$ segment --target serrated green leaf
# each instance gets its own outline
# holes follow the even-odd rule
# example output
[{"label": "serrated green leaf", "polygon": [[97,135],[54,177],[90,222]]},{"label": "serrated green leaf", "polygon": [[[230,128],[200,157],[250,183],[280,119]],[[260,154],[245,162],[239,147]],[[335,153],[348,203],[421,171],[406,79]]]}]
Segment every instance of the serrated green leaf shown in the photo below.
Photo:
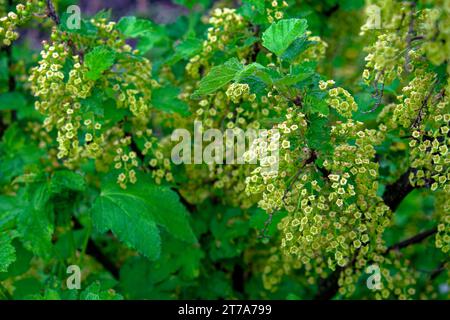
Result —
[{"label": "serrated green leaf", "polygon": [[222,65],[213,67],[207,76],[203,78],[200,82],[198,90],[194,91],[193,98],[198,97],[212,93],[221,88],[230,82],[235,78],[236,74],[244,68],[240,62],[236,58],[232,58],[226,62]]},{"label": "serrated green leaf", "polygon": [[176,87],[172,86],[167,86],[160,88],[154,89],[152,93],[152,105],[157,109],[170,113],[178,113],[185,116],[189,114],[189,106],[183,101],[178,98],[178,96],[180,93],[180,89]]},{"label": "serrated green leaf", "polygon": [[159,231],[143,200],[139,200],[125,192],[116,192],[106,189],[95,202],[92,212],[94,225],[101,233],[110,230],[123,242],[128,246],[135,249],[148,258],[154,260],[158,258],[160,254],[160,240]]},{"label": "serrated green leaf", "polygon": [[83,114],[90,113],[92,113],[97,116],[103,117],[104,115],[104,104],[103,106],[104,95],[98,91],[95,91],[92,95],[80,101],[81,107]]},{"label": "serrated green leaf", "polygon": [[266,4],[266,0],[243,0],[242,5],[239,9],[239,13],[245,17],[250,21],[256,25],[259,24],[265,24],[267,20],[266,6],[271,6],[270,2]]},{"label": "serrated green leaf", "polygon": [[310,123],[307,131],[306,136],[308,142],[308,146],[313,149],[322,153],[326,153],[330,151],[331,147],[330,140],[330,129],[328,125],[328,117],[322,117],[316,114],[311,114],[310,119],[309,118]]},{"label": "serrated green leaf", "polygon": [[0,233],[0,272],[7,272],[8,268],[16,259],[16,251],[14,247],[11,242],[15,238],[16,234],[12,232],[6,233],[8,232],[4,232]]},{"label": "serrated green leaf", "polygon": [[84,191],[86,187],[84,179],[82,176],[72,171],[65,170],[63,171],[58,171],[53,174],[50,184],[50,190],[51,194],[57,194],[65,190],[80,192]]},{"label": "serrated green leaf", "polygon": [[329,106],[325,99],[323,97],[320,91],[320,95],[314,95],[313,93],[306,96],[304,100],[304,103],[305,109],[309,114],[313,114],[313,113],[317,114],[328,115],[329,113]]},{"label": "serrated green leaf", "polygon": [[171,65],[175,64],[176,63],[181,60],[190,58],[201,51],[203,41],[199,39],[195,38],[188,38],[177,46],[175,47],[174,54],[167,59],[165,63]]},{"label": "serrated green leaf", "polygon": [[16,237],[11,243],[15,249],[16,260],[10,265],[7,272],[0,272],[0,281],[21,275],[30,269],[30,262],[33,257],[32,253],[24,248],[21,242]]},{"label": "serrated green leaf", "polygon": [[85,56],[85,63],[89,70],[86,75],[88,79],[93,80],[99,79],[102,73],[110,68],[114,64],[115,58],[115,52],[108,47],[104,46],[100,46],[95,48]]},{"label": "serrated green leaf", "polygon": [[49,187],[47,183],[36,183],[36,184],[29,186],[27,192],[29,200],[28,204],[21,208],[17,220],[18,230],[25,247],[37,255],[45,258],[50,254],[52,246],[52,237],[54,229],[53,214],[53,210],[49,202],[50,196]]},{"label": "serrated green leaf", "polygon": [[177,238],[191,243],[197,241],[188,223],[186,210],[179,201],[178,197],[173,191],[166,187],[155,185],[147,176],[140,176],[137,183],[124,190],[119,187],[115,181],[106,182],[99,197],[95,201],[92,212],[94,225],[101,233],[110,230],[122,241],[150,259],[158,259],[160,252],[161,241],[157,225],[163,226],[170,234]]},{"label": "serrated green leaf", "polygon": [[310,74],[305,74],[307,73],[303,74],[291,75],[287,75],[282,78],[275,80],[274,83],[276,85],[283,85],[290,86],[298,83],[307,79],[312,75]]},{"label": "serrated green leaf", "polygon": [[134,16],[128,16],[120,19],[117,25],[117,29],[126,36],[129,37],[134,38],[142,36],[149,32],[153,31],[154,25],[152,21],[145,19],[139,19]]},{"label": "serrated green leaf", "polygon": [[20,202],[20,201],[17,197],[2,195],[0,195],[0,232],[2,232],[13,228],[15,224],[15,220],[17,216],[18,212],[17,208]]},{"label": "serrated green leaf", "polygon": [[282,53],[281,59],[285,61],[290,62],[294,61],[308,46],[311,42],[307,41],[307,37],[308,36],[304,35],[294,40],[294,41],[286,50],[283,54]]},{"label": "serrated green leaf", "polygon": [[272,24],[263,34],[262,38],[262,42],[263,46],[280,57],[288,48],[295,40],[304,35],[306,31],[307,27],[307,23],[305,19],[284,19]]},{"label": "serrated green leaf", "polygon": [[0,147],[0,183],[7,183],[17,176],[21,175],[26,167],[39,163],[39,158],[44,154],[45,150],[39,148],[30,141],[26,133],[19,127],[18,123],[12,123],[4,133]]},{"label": "serrated green leaf", "polygon": [[242,2],[245,4],[250,4],[257,12],[261,13],[265,13],[266,4],[264,3],[267,1],[263,0],[243,0]]},{"label": "serrated green leaf", "polygon": [[245,66],[235,74],[234,80],[235,82],[239,82],[247,77],[251,76],[259,71],[266,74],[265,70],[267,69],[259,63],[252,63],[250,64]]}]

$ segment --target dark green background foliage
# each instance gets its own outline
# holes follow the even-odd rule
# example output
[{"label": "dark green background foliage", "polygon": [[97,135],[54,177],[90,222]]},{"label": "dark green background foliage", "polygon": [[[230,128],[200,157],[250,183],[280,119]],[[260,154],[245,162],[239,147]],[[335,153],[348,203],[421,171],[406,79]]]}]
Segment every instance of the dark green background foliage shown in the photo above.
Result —
[{"label": "dark green background foliage", "polygon": [[[44,117],[34,109],[34,99],[27,82],[28,72],[36,63],[41,46],[40,41],[48,38],[52,24],[49,18],[46,23],[21,27],[21,38],[11,47],[1,49],[0,60],[0,299],[313,299],[324,282],[317,273],[312,279],[301,269],[285,274],[274,291],[264,286],[264,268],[271,265],[270,256],[279,247],[277,225],[286,213],[280,212],[273,216],[265,237],[260,236],[269,215],[258,207],[244,208],[222,203],[220,193],[197,202],[184,200],[178,185],[189,182],[181,167],[173,167],[174,182],[156,184],[147,171],[138,172],[138,182],[124,190],[116,183],[117,175],[97,171],[92,160],[75,169],[63,167],[62,162],[48,163],[47,154],[56,148],[54,133],[44,134],[33,130],[33,123],[42,123]],[[171,134],[172,115],[186,117],[193,113],[186,101],[178,98],[182,90],[178,84],[185,76],[185,68],[189,58],[199,53],[208,27],[202,20],[214,6],[239,7],[238,12],[263,31],[271,25],[264,20],[264,1],[183,1],[107,1],[113,10],[98,12],[105,5],[103,1],[55,1],[61,20],[66,19],[65,8],[72,4],[80,4],[84,16],[79,34],[96,37],[96,30],[88,18],[103,15],[119,22],[117,27],[131,45],[153,63],[152,77],[160,82],[167,67],[178,80],[152,90],[152,104],[166,117],[160,117],[154,128],[160,135]],[[361,80],[367,41],[358,36],[360,26],[364,23],[364,0],[325,0],[321,1],[290,1],[286,16],[303,19],[295,28],[302,35],[307,29],[328,43],[325,59],[296,65],[291,75],[265,75],[280,86],[301,88],[311,86],[320,78],[334,79],[339,86],[350,88],[360,108],[353,118],[375,126],[379,111],[364,113],[373,106],[374,99]],[[441,270],[448,256],[434,246],[432,237],[401,251],[418,276],[414,298],[447,298],[448,273]],[[433,193],[425,189],[416,189],[405,197],[396,210],[391,227],[383,235],[387,247],[436,226],[433,216],[436,200]],[[214,92],[227,83],[245,81],[256,91],[264,86],[264,75],[253,77],[265,68],[264,54],[257,57],[258,64],[243,66],[230,52],[217,53],[211,59],[211,66],[220,66],[203,77],[192,99]],[[304,104],[311,121],[306,137],[310,146],[324,155],[332,151],[327,119],[317,114],[336,116],[323,101],[322,92],[310,93]],[[390,136],[377,148],[380,158],[381,195],[384,187],[396,181],[405,168],[406,141],[397,136]],[[105,46],[98,46],[84,55],[84,63],[88,68],[87,79],[96,81],[117,62],[126,57]],[[248,48],[261,43],[288,63],[309,45],[305,36],[287,44],[278,43],[275,29],[273,39],[254,37],[245,39],[238,44]],[[126,122],[129,112],[108,107],[116,102],[100,89],[82,103],[83,110],[117,123]],[[83,274],[80,291],[66,289],[67,266],[80,265]],[[364,284],[368,275],[362,275],[352,298],[361,299],[374,298]],[[384,91],[395,92],[398,83],[394,82]],[[327,298],[345,298],[337,292]],[[277,118],[261,120],[271,125]],[[142,149],[143,141],[136,141],[136,146]]]}]

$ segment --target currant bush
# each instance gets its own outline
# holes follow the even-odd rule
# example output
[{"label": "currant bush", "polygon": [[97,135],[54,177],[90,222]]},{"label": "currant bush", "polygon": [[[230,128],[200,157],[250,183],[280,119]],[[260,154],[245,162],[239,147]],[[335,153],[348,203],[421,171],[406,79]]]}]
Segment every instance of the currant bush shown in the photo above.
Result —
[{"label": "currant bush", "polygon": [[[0,0],[0,283],[0,298],[14,299],[447,299],[450,220],[449,128],[450,124],[450,3],[444,0],[292,1],[242,0],[239,4],[229,1],[175,1],[186,13],[165,24],[133,16],[118,17],[115,11],[102,10],[94,15],[71,13],[65,9],[75,1]],[[191,139],[179,158],[191,160],[178,164],[173,155],[180,141],[172,138],[178,129]],[[81,269],[81,290],[72,290],[65,268],[76,265]],[[249,132],[256,133],[241,140],[235,136]],[[245,152],[236,157],[244,144]]]}]

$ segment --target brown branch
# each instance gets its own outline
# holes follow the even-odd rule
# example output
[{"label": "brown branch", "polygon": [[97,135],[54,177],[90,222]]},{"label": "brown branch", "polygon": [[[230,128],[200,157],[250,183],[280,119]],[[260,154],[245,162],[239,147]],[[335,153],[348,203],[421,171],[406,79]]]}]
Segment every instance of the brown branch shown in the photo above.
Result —
[{"label": "brown branch", "polygon": [[58,25],[60,24],[60,20],[59,16],[56,11],[54,6],[52,0],[47,0],[47,13],[48,17],[49,17],[53,20],[56,25]]},{"label": "brown branch", "polygon": [[409,180],[409,176],[412,170],[411,169],[406,172],[394,183],[387,186],[385,190],[383,196],[384,203],[391,209],[394,213],[401,202],[414,188],[411,184]]},{"label": "brown branch", "polygon": [[438,268],[432,271],[430,276],[430,280],[432,281],[440,275],[443,271],[447,269],[447,265],[446,267],[447,261],[445,261],[441,263]]},{"label": "brown branch", "polygon": [[362,111],[363,114],[371,113],[375,111],[380,105],[382,101],[382,99],[384,95],[384,86],[385,88],[384,78],[380,88],[378,88],[378,84],[381,77],[384,77],[385,72],[384,68],[380,73],[378,73],[372,84],[373,87],[375,91],[372,95],[372,97],[377,99],[377,100],[374,107],[367,111]]},{"label": "brown branch", "polygon": [[333,298],[337,293],[339,289],[338,281],[340,277],[341,272],[343,271],[343,267],[339,267],[331,273],[327,278],[321,280],[319,284],[319,288],[317,293],[316,294],[314,299],[317,300],[329,300]]},{"label": "brown branch", "polygon": [[425,36],[421,35],[417,36],[415,36],[410,39],[411,43],[412,42],[420,40],[424,40],[425,38]]},{"label": "brown branch", "polygon": [[271,213],[266,221],[265,220],[264,226],[262,230],[260,230],[260,235],[259,233],[258,238],[268,239],[271,237],[269,236],[268,235],[268,229],[272,222],[273,217],[273,213]]},{"label": "brown branch", "polygon": [[416,118],[413,123],[412,122],[411,128],[418,128],[422,120],[424,111],[422,110],[429,105],[428,104],[428,103],[438,82],[436,78],[427,95],[422,102],[421,106],[418,112],[418,114]]},{"label": "brown branch", "polygon": [[[257,57],[259,53],[262,49],[262,47],[259,41],[257,41],[253,44],[252,48],[252,52],[250,60],[252,62],[256,62]],[[253,28],[255,38],[260,36],[260,28],[258,25],[254,25]]]},{"label": "brown branch", "polygon": [[391,251],[395,250],[399,250],[407,247],[411,245],[416,244],[421,242],[427,238],[433,235],[437,232],[437,228],[432,228],[432,229],[424,231],[420,233],[415,235],[412,237],[397,243],[388,247],[385,253],[386,254]]}]

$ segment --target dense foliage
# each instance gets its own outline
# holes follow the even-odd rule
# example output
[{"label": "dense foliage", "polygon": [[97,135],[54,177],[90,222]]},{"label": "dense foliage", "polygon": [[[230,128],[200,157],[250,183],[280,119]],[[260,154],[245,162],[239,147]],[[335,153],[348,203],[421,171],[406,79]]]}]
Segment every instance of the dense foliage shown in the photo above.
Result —
[{"label": "dense foliage", "polygon": [[[0,0],[0,193],[0,297],[8,299],[233,299],[237,298],[266,299],[448,299],[448,266],[450,235],[449,171],[450,81],[450,0],[397,1],[389,0],[263,1],[174,1],[188,12],[163,25],[144,17],[129,16],[114,18],[108,9],[78,20],[68,8],[77,1]],[[265,129],[244,154],[245,163],[225,163],[220,155],[212,162],[175,164],[171,155],[176,143],[170,136],[178,128],[196,135],[195,123],[201,122],[203,130]],[[82,276],[80,290],[68,288],[68,266],[79,266]],[[276,161],[267,151],[279,150],[278,170],[266,170]]]}]

